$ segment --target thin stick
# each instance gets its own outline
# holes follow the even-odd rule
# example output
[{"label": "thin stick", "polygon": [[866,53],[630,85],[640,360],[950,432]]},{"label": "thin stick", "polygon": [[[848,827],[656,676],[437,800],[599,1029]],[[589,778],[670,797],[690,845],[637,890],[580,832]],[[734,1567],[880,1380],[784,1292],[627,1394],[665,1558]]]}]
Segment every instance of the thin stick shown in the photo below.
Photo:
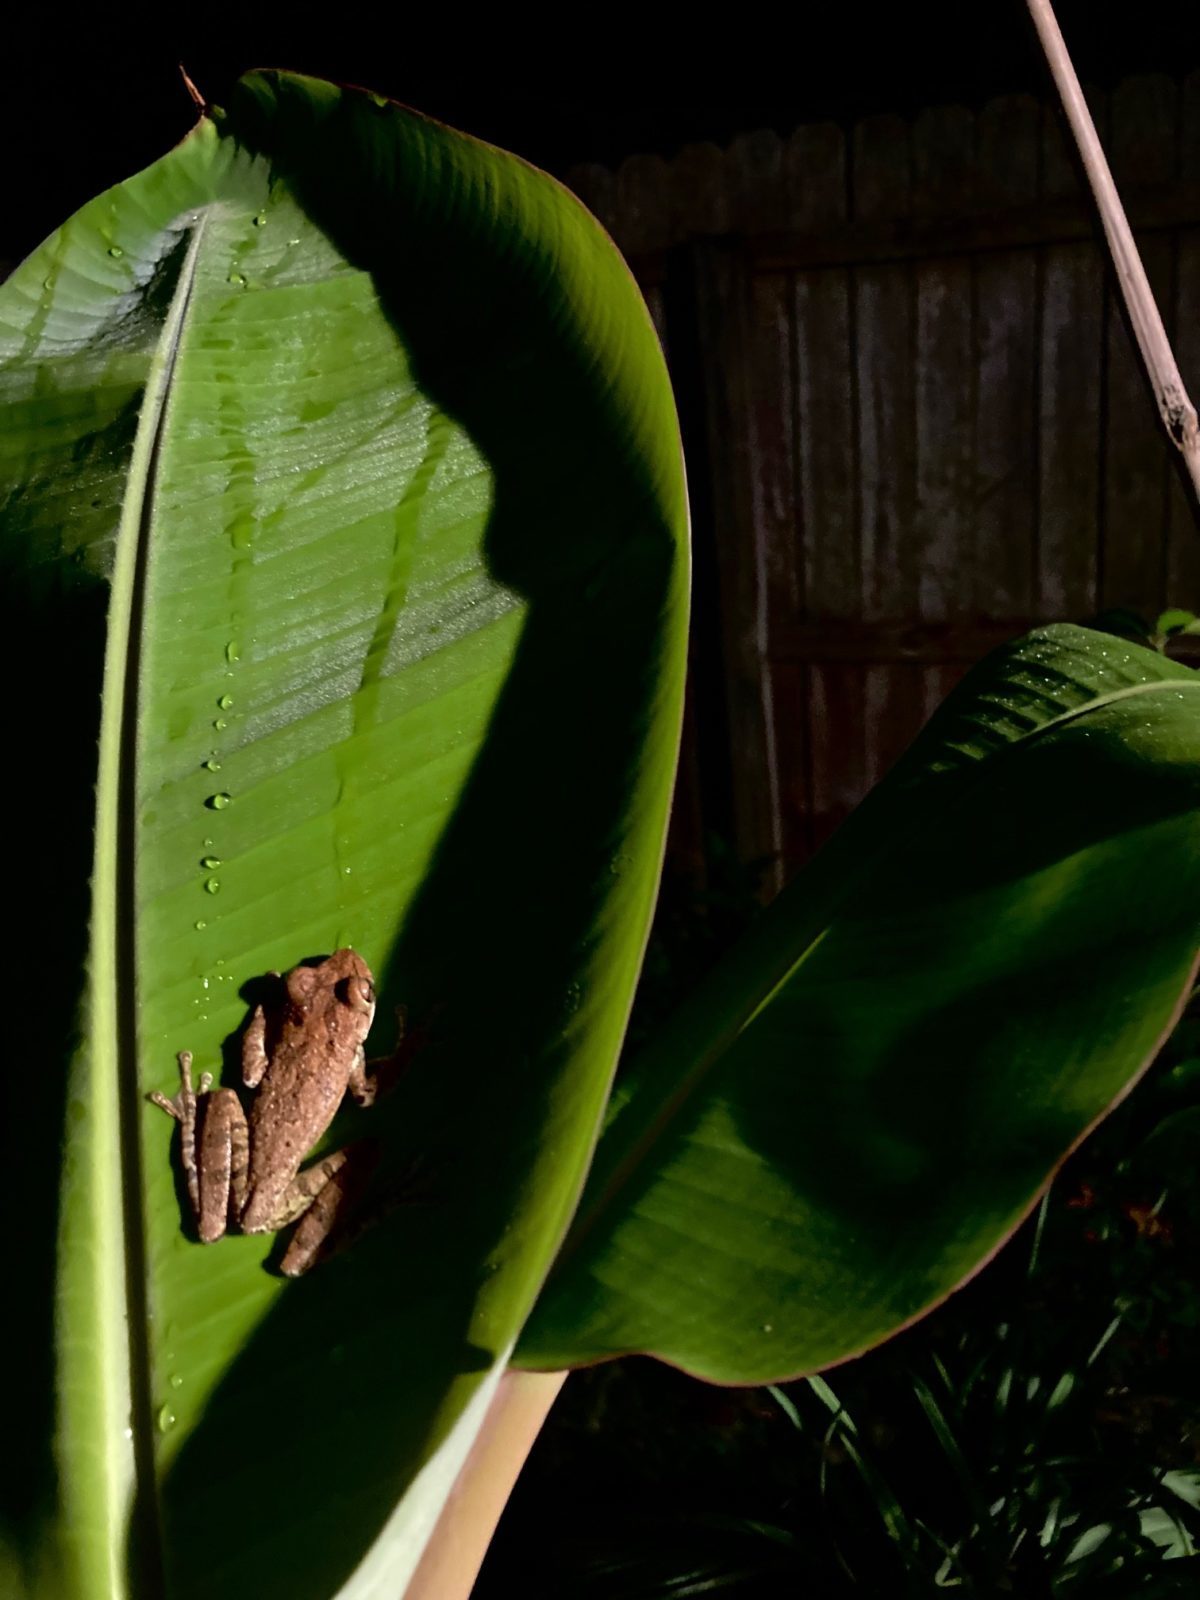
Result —
[{"label": "thin stick", "polygon": [[181,62],[177,64],[185,87],[196,108],[204,115],[207,111],[207,101],[190,76]]},{"label": "thin stick", "polygon": [[1200,507],[1200,422],[1184,386],[1107,161],[1049,0],[1026,0],[1094,196],[1121,291],[1138,347],[1169,437],[1181,453]]}]

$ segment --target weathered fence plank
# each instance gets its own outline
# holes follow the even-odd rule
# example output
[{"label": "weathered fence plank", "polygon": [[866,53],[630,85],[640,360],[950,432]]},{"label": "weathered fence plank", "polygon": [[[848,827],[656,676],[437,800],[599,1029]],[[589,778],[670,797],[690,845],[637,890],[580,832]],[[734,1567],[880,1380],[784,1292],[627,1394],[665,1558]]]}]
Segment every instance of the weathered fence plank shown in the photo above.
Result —
[{"label": "weathered fence plank", "polygon": [[[905,262],[857,266],[852,272],[854,323],[849,356],[854,368],[858,456],[858,538],[861,566],[860,617],[872,635],[920,614],[920,549],[912,534],[918,523],[918,447],[916,390],[917,295],[915,266]],[[823,818],[826,832],[853,809],[878,768],[879,727],[901,728],[906,743],[919,716],[921,666],[877,661],[859,647],[841,666],[836,651],[824,646],[824,675],[835,678],[854,730],[842,736],[835,725],[823,729],[827,789],[836,792],[838,805]],[[911,130],[901,119],[880,117],[864,122],[855,130],[850,183],[855,221],[868,227],[912,214],[914,169]],[[850,640],[856,619],[843,613],[841,633]],[[814,743],[820,722],[813,708]]]},{"label": "weathered fence plank", "polygon": [[[790,276],[790,343],[796,370],[795,452],[798,466],[797,520],[802,564],[802,603],[788,617],[774,616],[773,655],[782,654],[781,640],[798,616],[838,621],[858,615],[861,604],[861,561],[857,509],[857,465],[854,368],[847,356],[853,344],[850,274],[834,268]],[[806,735],[799,749],[791,749],[789,727],[780,726],[776,739],[777,763],[788,795],[802,791],[799,767],[812,793],[813,823],[808,833],[815,844],[845,811],[845,803],[829,789],[831,771],[844,764],[850,744],[840,707],[859,693],[856,668],[795,661],[790,667],[793,697],[805,689],[820,702],[832,699],[836,707],[828,717],[812,714],[798,717]],[[843,223],[847,209],[846,143],[840,128],[826,124],[797,131],[787,143],[786,166],[790,181],[788,222],[806,232]]]},{"label": "weathered fence plank", "polygon": [[[743,861],[771,858],[775,865],[770,887],[779,887],[782,842],[766,624],[766,565],[762,532],[753,381],[755,340],[751,280],[744,254],[726,244],[698,242],[688,247],[676,266],[676,284],[667,290],[693,307],[695,346],[693,380],[701,389],[693,469],[705,475],[700,498],[708,514],[695,520],[697,539],[710,542],[723,660],[723,715],[728,737],[727,782],[733,841]],[[668,308],[668,329],[672,350],[677,342]]]},{"label": "weathered fence plank", "polygon": [[[1013,250],[978,256],[974,262],[974,487],[968,514],[971,525],[958,535],[962,541],[972,541],[970,610],[977,615],[1032,616],[1037,534],[1037,349],[1039,262],[1034,252]],[[1030,96],[1001,99],[984,108],[977,120],[975,198],[978,208],[992,212],[1037,202],[1040,109]]]},{"label": "weathered fence plank", "polygon": [[[969,604],[971,578],[968,542],[972,525],[974,423],[972,402],[976,359],[972,338],[972,271],[968,260],[950,257],[917,265],[916,385],[918,501],[916,523],[909,531],[918,563],[918,612],[924,619],[941,619]],[[974,118],[962,107],[945,107],[920,114],[913,127],[915,214],[971,210],[974,163]]]},{"label": "weathered fence plank", "polygon": [[[1095,241],[1050,244],[1041,254],[1040,351],[1037,424],[1039,445],[1036,484],[1039,531],[1033,617],[1083,618],[1094,612],[1099,604],[1098,571],[1105,297],[1104,264]],[[1042,200],[1048,208],[1077,193],[1081,181],[1057,107],[1044,107],[1041,119]],[[1089,95],[1090,111],[1103,138],[1107,125],[1107,102],[1103,96]]]}]

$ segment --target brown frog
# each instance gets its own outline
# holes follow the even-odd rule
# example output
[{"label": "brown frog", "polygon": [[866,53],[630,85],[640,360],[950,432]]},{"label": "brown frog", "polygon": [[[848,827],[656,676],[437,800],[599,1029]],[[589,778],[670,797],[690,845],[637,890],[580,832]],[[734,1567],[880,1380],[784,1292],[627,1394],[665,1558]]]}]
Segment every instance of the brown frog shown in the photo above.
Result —
[{"label": "brown frog", "polygon": [[347,1090],[360,1107],[372,1105],[383,1080],[380,1070],[399,1056],[367,1066],[364,1045],[376,1011],[371,969],[353,950],[341,949],[317,965],[298,965],[284,977],[278,1007],[256,1006],[242,1041],[243,1084],[255,1091],[248,1117],[234,1089],[212,1089],[212,1074],[202,1073],[198,1092],[193,1088],[191,1052],[179,1053],[180,1091],[173,1099],[156,1092],[147,1098],[180,1123],[182,1163],[201,1242],[214,1242],[233,1226],[247,1233],[273,1232],[301,1219],[279,1266],[286,1276],[298,1276],[312,1265],[357,1197],[374,1163],[374,1152],[362,1144],[330,1154],[301,1172],[301,1163],[330,1124]]}]

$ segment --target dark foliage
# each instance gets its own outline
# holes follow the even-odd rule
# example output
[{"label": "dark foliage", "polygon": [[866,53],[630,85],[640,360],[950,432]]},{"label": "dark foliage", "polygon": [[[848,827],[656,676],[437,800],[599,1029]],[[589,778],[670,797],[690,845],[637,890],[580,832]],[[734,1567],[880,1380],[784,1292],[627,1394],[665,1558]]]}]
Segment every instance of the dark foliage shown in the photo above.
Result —
[{"label": "dark foliage", "polygon": [[[1200,1003],[1197,999],[1149,1076],[1067,1165],[1037,1213],[993,1264],[935,1314],[880,1350],[817,1379],[769,1389],[709,1388],[646,1359],[615,1363],[573,1376],[536,1447],[494,1543],[476,1593],[488,1600],[517,1588],[530,1600],[655,1600],[696,1595],[924,1596],[947,1588],[968,1596],[1163,1596],[1195,1592],[1200,1565],[1200,1358],[1200,1191],[1193,1172],[1200,1117]],[[713,842],[704,891],[677,879],[664,892],[635,1018],[636,1034],[649,1030],[753,916],[758,869],[740,870],[728,850]]]}]

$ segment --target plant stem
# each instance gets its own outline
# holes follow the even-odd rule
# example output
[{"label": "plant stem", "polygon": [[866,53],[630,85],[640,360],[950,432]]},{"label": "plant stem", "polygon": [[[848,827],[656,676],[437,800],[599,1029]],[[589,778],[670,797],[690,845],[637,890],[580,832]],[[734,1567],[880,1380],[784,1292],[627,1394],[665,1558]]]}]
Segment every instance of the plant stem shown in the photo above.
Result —
[{"label": "plant stem", "polygon": [[567,1372],[542,1373],[511,1371],[504,1376],[403,1600],[467,1600],[509,1495],[553,1403],[566,1378]]},{"label": "plant stem", "polygon": [[1027,0],[1028,9],[1057,89],[1097,207],[1118,282],[1144,366],[1169,437],[1181,453],[1198,507],[1200,509],[1200,426],[1195,409],[1185,389],[1168,338],[1084,96],[1052,8],[1051,0]]}]

